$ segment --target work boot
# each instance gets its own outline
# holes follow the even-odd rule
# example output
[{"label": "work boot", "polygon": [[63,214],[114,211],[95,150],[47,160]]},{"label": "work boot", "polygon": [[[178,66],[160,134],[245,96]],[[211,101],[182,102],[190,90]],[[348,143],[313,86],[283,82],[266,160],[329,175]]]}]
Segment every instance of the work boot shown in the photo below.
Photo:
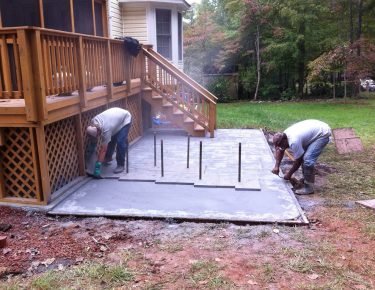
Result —
[{"label": "work boot", "polygon": [[124,171],[124,166],[122,166],[118,165],[113,172],[116,174],[120,173]]},{"label": "work boot", "polygon": [[303,188],[299,190],[297,190],[294,192],[298,195],[305,195],[314,194],[314,184],[315,180],[314,167],[303,166],[303,170],[304,182]]},{"label": "work boot", "polygon": [[112,158],[105,157],[103,163],[103,165],[108,166],[111,164],[112,160]]}]

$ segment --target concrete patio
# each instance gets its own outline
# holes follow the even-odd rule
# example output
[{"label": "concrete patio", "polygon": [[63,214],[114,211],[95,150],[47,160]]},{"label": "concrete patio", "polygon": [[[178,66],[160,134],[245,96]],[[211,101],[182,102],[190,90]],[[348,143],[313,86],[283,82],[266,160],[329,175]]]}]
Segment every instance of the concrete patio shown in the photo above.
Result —
[{"label": "concrete patio", "polygon": [[[272,222],[292,224],[307,224],[307,220],[287,182],[270,172],[274,163],[272,153],[262,131],[249,129],[222,129],[216,131],[216,138],[190,138],[189,155],[189,168],[187,168],[188,136],[182,131],[160,131],[156,133],[156,167],[154,163],[154,132],[150,132],[130,147],[128,173],[124,172],[118,175],[111,173],[116,165],[115,161],[103,169],[103,179],[99,180],[91,179],[69,194],[49,212],[50,214],[65,215],[106,216],[156,218],[163,218],[241,222]],[[201,180],[199,176],[199,155],[200,141],[202,141],[202,163]],[[239,183],[239,145],[241,141],[241,179]],[[163,143],[163,173],[161,166],[161,139]]]}]

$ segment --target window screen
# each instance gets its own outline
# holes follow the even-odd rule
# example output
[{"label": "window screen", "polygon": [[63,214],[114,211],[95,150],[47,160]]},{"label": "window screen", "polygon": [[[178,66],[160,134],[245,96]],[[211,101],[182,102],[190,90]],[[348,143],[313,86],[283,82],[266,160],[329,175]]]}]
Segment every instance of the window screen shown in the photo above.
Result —
[{"label": "window screen", "polygon": [[43,3],[45,26],[47,28],[66,31],[72,31],[71,25],[70,10],[70,0],[44,0]]},{"label": "window screen", "polygon": [[93,21],[92,8],[92,4],[91,0],[74,0],[74,16],[75,28],[75,32],[80,33],[93,35]]},{"label": "window screen", "polygon": [[160,9],[156,9],[156,23],[157,45],[157,50],[160,54],[169,59],[173,58],[172,57],[171,46],[171,12],[170,10]]},{"label": "window screen", "polygon": [[96,31],[96,35],[99,36],[104,36],[103,29],[103,6],[102,8],[103,4],[101,3],[95,2],[95,13]]},{"label": "window screen", "polygon": [[36,26],[40,27],[39,0],[0,0],[0,7],[1,13],[2,23],[4,27],[27,26]]}]

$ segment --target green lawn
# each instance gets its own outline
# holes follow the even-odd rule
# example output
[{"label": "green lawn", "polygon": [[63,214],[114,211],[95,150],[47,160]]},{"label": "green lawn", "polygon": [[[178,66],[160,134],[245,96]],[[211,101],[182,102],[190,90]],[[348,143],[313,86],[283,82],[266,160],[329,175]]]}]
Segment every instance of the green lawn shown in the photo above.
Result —
[{"label": "green lawn", "polygon": [[363,143],[367,145],[375,143],[375,98],[370,99],[348,100],[340,100],[336,101],[332,100],[323,101],[297,102],[262,102],[258,103],[250,102],[242,102],[226,104],[218,104],[217,110],[218,114],[218,128],[265,128],[272,131],[282,130],[295,122],[306,119],[319,119],[329,124],[333,128],[351,127],[355,129],[356,134],[362,139]]}]

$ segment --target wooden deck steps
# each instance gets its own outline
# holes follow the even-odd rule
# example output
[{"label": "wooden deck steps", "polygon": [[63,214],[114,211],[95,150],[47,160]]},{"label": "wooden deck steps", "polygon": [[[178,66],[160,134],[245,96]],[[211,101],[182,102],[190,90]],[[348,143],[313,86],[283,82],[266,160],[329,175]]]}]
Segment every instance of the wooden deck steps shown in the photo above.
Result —
[{"label": "wooden deck steps", "polygon": [[151,106],[153,115],[159,114],[159,112],[163,114],[169,122],[183,129],[187,132],[192,136],[198,137],[202,137],[206,136],[206,129],[195,121],[185,112],[179,108],[179,106],[175,105],[170,102],[166,98],[159,94],[155,92],[149,87],[145,87],[143,90],[142,97],[144,101],[148,102]]}]

